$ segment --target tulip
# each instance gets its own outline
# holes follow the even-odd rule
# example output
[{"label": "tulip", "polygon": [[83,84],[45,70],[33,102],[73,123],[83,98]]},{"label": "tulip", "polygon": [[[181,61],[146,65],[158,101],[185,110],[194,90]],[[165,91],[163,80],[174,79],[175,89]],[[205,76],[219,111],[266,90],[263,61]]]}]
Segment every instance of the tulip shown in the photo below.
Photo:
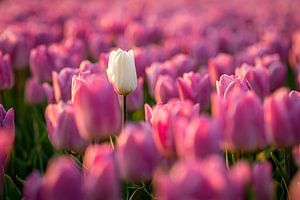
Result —
[{"label": "tulip", "polygon": [[157,172],[154,177],[154,186],[155,192],[157,199],[162,200],[170,200],[193,199],[214,199],[227,200],[231,199],[230,196],[229,184],[230,184],[226,168],[221,158],[214,156],[209,158],[202,161],[179,161],[172,166],[171,170],[167,173],[160,171]]},{"label": "tulip", "polygon": [[46,122],[48,131],[48,135],[51,142],[56,148],[61,149],[79,152],[83,150],[87,145],[87,141],[80,136],[82,135],[79,134],[75,119],[75,109],[73,104],[69,102],[64,104],[62,102],[58,104],[50,104],[46,107],[45,114]]},{"label": "tulip", "polygon": [[112,40],[110,37],[105,34],[99,33],[97,32],[93,34],[90,34],[88,38],[88,42],[89,50],[91,54],[94,59],[98,59],[99,55],[100,55],[103,53],[104,53],[108,52],[111,47]]},{"label": "tulip", "polygon": [[98,63],[91,63],[90,61],[86,60],[85,60],[81,62],[79,68],[80,71],[89,71],[94,74],[99,74],[105,71],[103,69]]},{"label": "tulip", "polygon": [[6,112],[2,104],[0,104],[0,127],[3,127],[8,129],[12,131],[14,135],[15,131],[14,116],[14,110],[15,109],[11,108]]},{"label": "tulip", "polygon": [[200,103],[201,107],[204,108],[208,108],[210,103],[210,97],[211,89],[210,80],[208,74],[201,75],[200,73],[188,72],[190,73],[186,73],[181,77],[177,78],[177,80],[179,95],[180,99],[185,100],[190,100],[194,102],[195,103]]},{"label": "tulip", "polygon": [[158,79],[155,86],[155,98],[156,102],[165,103],[167,103],[171,98],[175,98],[178,97],[178,93],[177,88],[175,82],[170,76],[166,75],[160,75],[158,78]]},{"label": "tulip", "polygon": [[235,74],[238,75],[245,77],[251,86],[251,87],[256,94],[263,99],[269,92],[269,78],[268,73],[266,69],[262,67],[253,67],[249,65],[245,64],[243,64],[240,68],[236,68]]},{"label": "tulip", "polygon": [[41,188],[43,180],[43,179],[40,173],[36,171],[30,174],[26,179],[26,180],[23,191],[23,199],[26,200],[40,200],[42,199]]},{"label": "tulip", "polygon": [[146,77],[147,77],[147,81],[149,92],[151,96],[154,96],[155,87],[159,76],[162,75],[169,75],[169,76],[174,78],[175,76],[175,71],[172,69],[173,65],[170,61],[162,63],[156,62],[152,63],[150,66],[145,69]]},{"label": "tulip", "polygon": [[142,77],[140,77],[139,76],[138,81],[137,89],[132,93],[127,96],[127,107],[128,111],[131,111],[140,109],[142,107],[143,103],[144,96],[143,95],[143,85],[144,81]]},{"label": "tulip", "polygon": [[184,54],[177,54],[177,55],[171,58],[171,62],[172,62],[174,66],[172,67],[176,72],[176,77],[181,76],[185,73],[187,73],[193,71],[194,71],[195,67],[195,61],[191,58],[188,56]]},{"label": "tulip", "polygon": [[255,199],[260,200],[273,200],[274,198],[274,191],[272,177],[272,166],[270,163],[266,162],[264,163],[255,163],[253,167],[252,176],[252,180],[254,193]]},{"label": "tulip", "polygon": [[145,75],[145,71],[146,67],[150,66],[152,62],[152,57],[150,49],[146,47],[145,48],[142,47],[134,49],[135,63],[138,77],[144,77]]},{"label": "tulip", "polygon": [[292,149],[294,163],[299,167],[300,165],[300,145],[297,146],[293,148],[293,151]]},{"label": "tulip", "polygon": [[221,132],[219,124],[211,119],[204,117],[193,117],[189,123],[181,122],[183,121],[177,120],[175,127],[175,135],[176,151],[180,158],[194,159],[200,159],[205,158],[213,154],[220,154],[220,132]]},{"label": "tulip", "polygon": [[114,91],[112,86],[109,83],[107,79],[104,75],[99,75],[88,80],[77,89],[75,96],[74,101],[76,112],[75,111],[77,125],[80,133],[83,137],[89,140],[95,140],[97,141],[104,137],[109,136],[115,134],[119,130],[120,124],[120,111],[117,96]]},{"label": "tulip", "polygon": [[[180,101],[173,99],[175,100],[171,100],[166,104],[159,104],[151,111],[152,115],[150,120],[152,124],[155,144],[162,155],[166,157],[171,158],[175,156],[176,154],[174,135],[176,126],[175,126],[179,119],[184,119],[188,120],[195,116],[197,116],[199,112],[199,105],[197,104],[193,106],[192,102],[186,101]],[[187,127],[184,127],[183,131]]]},{"label": "tulip", "polygon": [[117,143],[117,149],[116,156],[118,167],[122,178],[130,181],[147,181],[151,179],[153,171],[158,164],[159,160],[159,154],[156,148],[153,137],[151,128],[148,124],[144,123],[139,123],[137,124],[127,124],[125,128],[122,132],[118,138]]},{"label": "tulip", "polygon": [[13,87],[14,83],[14,78],[12,70],[12,68],[10,60],[10,56],[7,54],[3,55],[0,50],[0,90],[3,90],[10,89]]},{"label": "tulip", "polygon": [[289,94],[288,90],[284,88],[281,88],[275,91],[273,95],[266,98],[264,103],[265,121],[266,132],[271,143],[276,146],[283,147],[289,147],[295,145],[300,144],[299,124],[298,120],[300,112],[300,97],[297,93],[293,92]]},{"label": "tulip", "polygon": [[116,91],[121,95],[126,95],[132,92],[136,89],[137,85],[137,78],[134,60],[134,55],[132,50],[131,50],[127,52],[120,49],[116,50],[118,51],[113,51],[110,53],[107,74],[109,81],[113,84]]},{"label": "tulip", "polygon": [[51,75],[55,68],[53,59],[48,51],[47,47],[44,45],[43,45],[36,47],[37,48],[31,50],[30,55],[30,68],[32,76],[34,77],[36,81],[40,82],[49,81],[51,80]]},{"label": "tulip", "polygon": [[224,98],[222,97],[226,98],[232,94],[237,94],[241,93],[246,92],[252,89],[250,84],[249,83],[244,77],[240,76],[235,76],[231,75],[231,76],[224,74],[221,76],[219,81],[216,81],[216,87],[217,93],[220,97]]},{"label": "tulip", "polygon": [[39,105],[37,104],[43,104],[46,100],[46,95],[44,87],[33,78],[31,78],[26,80],[25,89],[25,98],[26,102],[33,104]]},{"label": "tulip", "polygon": [[52,77],[54,94],[56,101],[57,102],[62,101],[66,102],[71,99],[71,93],[72,79],[74,75],[78,74],[78,70],[77,69],[67,68],[63,68],[59,73],[55,72],[52,73]]},{"label": "tulip", "polygon": [[54,90],[52,86],[48,83],[43,83],[42,86],[45,92],[47,98],[48,104],[52,104],[56,103],[54,92]]},{"label": "tulip", "polygon": [[233,62],[233,58],[231,55],[225,54],[221,53],[223,54],[219,54],[214,58],[209,59],[208,63],[208,67],[211,80],[212,84],[216,84],[215,83],[219,78],[222,74],[230,75],[234,74],[234,71],[235,67]]},{"label": "tulip", "polygon": [[300,172],[298,171],[294,176],[289,186],[289,196],[288,200],[298,200],[300,197],[300,183],[299,185],[300,179]]},{"label": "tulip", "polygon": [[273,91],[280,87],[284,85],[287,75],[287,66],[284,65],[280,60],[279,56],[276,54],[272,55],[267,55],[261,58],[256,60],[256,65],[260,66],[265,67],[268,71],[270,86],[270,90]]},{"label": "tulip", "polygon": [[87,168],[85,172],[86,174],[84,181],[84,190],[85,196],[87,200],[107,200],[105,199],[117,200],[121,199],[120,196],[120,191],[115,162],[114,155],[112,150],[109,146],[105,146],[95,145],[96,146],[91,146],[87,148],[84,158],[84,164]]},{"label": "tulip", "polygon": [[230,148],[242,150],[254,150],[258,148],[262,148],[267,145],[267,141],[264,128],[264,116],[262,103],[261,103],[259,98],[254,93],[249,91],[241,94],[239,90],[238,90],[231,94],[230,98],[221,100],[220,108],[216,111],[218,112],[217,117],[220,121],[224,130],[223,141],[226,148]]},{"label": "tulip", "polygon": [[251,170],[251,169],[249,165],[246,161],[238,161],[230,170],[229,175],[232,191],[233,197],[232,195],[232,200],[242,200],[246,199],[247,195],[247,188],[251,181],[251,175],[252,177]]},{"label": "tulip", "polygon": [[55,199],[67,200],[71,199],[76,200],[80,200],[84,199],[83,196],[83,188],[82,190],[83,182],[83,177],[79,168],[73,160],[69,157],[65,156],[66,157],[61,157],[52,159],[48,165],[47,170],[44,177],[41,189],[41,193],[44,199],[49,200],[57,200]]}]

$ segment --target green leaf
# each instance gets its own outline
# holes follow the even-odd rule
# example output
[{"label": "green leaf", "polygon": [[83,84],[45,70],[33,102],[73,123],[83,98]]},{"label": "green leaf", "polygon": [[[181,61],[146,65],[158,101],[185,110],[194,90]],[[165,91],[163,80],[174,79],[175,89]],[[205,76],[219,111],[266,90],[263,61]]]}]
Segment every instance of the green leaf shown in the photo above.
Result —
[{"label": "green leaf", "polygon": [[21,199],[21,193],[14,183],[10,176],[9,176],[5,174],[5,189],[6,199]]}]

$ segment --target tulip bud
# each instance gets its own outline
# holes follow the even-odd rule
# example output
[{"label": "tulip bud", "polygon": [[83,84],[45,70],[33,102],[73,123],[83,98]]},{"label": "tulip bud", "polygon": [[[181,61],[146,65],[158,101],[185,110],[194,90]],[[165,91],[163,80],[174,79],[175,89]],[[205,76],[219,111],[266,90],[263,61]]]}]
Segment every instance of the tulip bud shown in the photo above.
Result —
[{"label": "tulip bud", "polygon": [[101,68],[100,64],[96,63],[91,63],[90,61],[86,60],[85,60],[81,62],[79,68],[80,71],[89,71],[94,74],[99,74],[103,72],[104,71],[102,67]]},{"label": "tulip bud", "polygon": [[23,199],[26,200],[40,200],[42,199],[41,188],[43,179],[40,173],[36,171],[34,172],[26,178],[26,180],[23,191]]},{"label": "tulip bud", "polygon": [[65,103],[67,104],[62,103],[56,104],[50,104],[46,107],[45,114],[46,122],[48,131],[48,135],[51,142],[56,148],[61,149],[79,152],[83,150],[87,145],[87,141],[80,136],[75,120],[75,109],[72,103]]},{"label": "tulip bud", "polygon": [[39,105],[37,104],[43,104],[46,100],[46,94],[43,86],[33,78],[31,78],[26,80],[25,89],[25,98],[26,102],[33,104]]},{"label": "tulip bud", "polygon": [[255,163],[253,167],[252,176],[252,180],[254,192],[255,199],[258,200],[270,200],[274,199],[274,192],[272,176],[272,166],[270,163],[266,162],[267,163]]},{"label": "tulip bud", "polygon": [[84,183],[84,191],[86,199],[91,200],[108,200],[106,199],[115,200],[120,200],[120,191],[115,162],[113,150],[107,145],[95,145],[93,146],[89,146],[86,151],[84,157],[84,166],[86,167]]},{"label": "tulip bud", "polygon": [[132,92],[136,89],[137,85],[137,76],[135,67],[134,56],[133,51],[131,50],[127,52],[120,49],[116,50],[118,51],[113,51],[110,53],[107,74],[109,81],[113,84],[116,91],[121,95],[126,95]]},{"label": "tulip bud", "polygon": [[290,147],[294,145],[300,144],[300,137],[299,130],[300,126],[299,122],[300,108],[300,95],[297,95],[297,93],[293,92],[289,94],[288,90],[284,88],[281,88],[275,91],[273,95],[266,98],[264,103],[265,121],[266,132],[271,143],[276,146],[283,147]]},{"label": "tulip bud", "polygon": [[75,200],[80,200],[84,199],[83,196],[83,188],[82,190],[83,177],[79,168],[73,160],[69,157],[65,156],[66,157],[61,157],[52,159],[49,164],[43,180],[41,191],[43,199],[50,200],[55,200],[59,199],[64,200],[70,199]]},{"label": "tulip bud", "polygon": [[178,119],[175,127],[175,133],[176,151],[178,155],[182,158],[193,159],[201,159],[209,156],[213,154],[217,154],[221,152],[220,149],[220,132],[221,132],[219,124],[212,120],[206,117],[194,117],[189,123],[180,125],[182,119]]},{"label": "tulip bud", "polygon": [[89,140],[95,140],[97,141],[104,137],[116,134],[120,127],[120,109],[117,96],[113,89],[113,88],[104,75],[98,75],[93,78],[91,78],[81,85],[77,90],[74,98],[74,102],[76,111],[76,120],[80,134],[85,138]]},{"label": "tulip bud", "polygon": [[[176,126],[175,126],[179,119],[184,118],[188,120],[195,116],[197,116],[199,112],[199,105],[197,104],[193,106],[192,102],[186,101],[180,101],[175,99],[170,101],[166,104],[159,104],[153,109],[152,113],[152,117],[151,121],[153,129],[154,139],[156,145],[161,154],[167,157],[175,157],[176,153],[174,137]],[[181,130],[184,131],[184,129]]]},{"label": "tulip bud", "polygon": [[151,179],[153,171],[158,164],[159,158],[159,154],[154,143],[151,127],[145,123],[140,123],[138,124],[127,124],[125,128],[122,132],[118,138],[117,143],[117,148],[116,157],[119,170],[121,175],[125,180],[138,181],[146,181]]},{"label": "tulip bud", "polygon": [[54,63],[52,58],[48,51],[47,47],[43,45],[41,45],[36,48],[31,50],[30,55],[30,70],[32,74],[36,81],[40,82],[49,81],[51,80],[51,75],[53,70],[54,72],[55,68]]},{"label": "tulip bud", "polygon": [[289,189],[289,199],[287,200],[298,200],[300,197],[300,183],[299,185],[300,179],[300,172],[298,169],[298,171],[294,176],[290,184]]},{"label": "tulip bud", "polygon": [[3,127],[8,129],[12,131],[14,135],[15,131],[14,116],[14,110],[15,109],[11,108],[6,112],[2,104],[0,104],[0,127]]},{"label": "tulip bud", "polygon": [[158,78],[158,79],[155,86],[155,98],[156,102],[165,103],[167,103],[170,99],[178,97],[178,93],[177,88],[175,82],[170,76],[166,75],[160,75]]},{"label": "tulip bud", "polygon": [[253,90],[259,97],[263,98],[268,94],[270,90],[269,85],[269,78],[267,70],[263,67],[253,67],[249,65],[245,64],[244,63],[241,67],[236,69],[235,73],[236,75],[240,75],[246,78],[250,84]]},{"label": "tulip bud", "polygon": [[4,55],[3,56],[0,50],[0,90],[11,89],[14,83],[14,79],[13,75],[12,68],[10,60],[10,56],[8,54]]},{"label": "tulip bud", "polygon": [[209,59],[208,63],[208,67],[211,80],[212,84],[216,84],[215,83],[219,78],[222,74],[232,75],[234,72],[235,67],[233,62],[233,58],[231,55],[225,54],[224,55],[223,53],[218,55],[214,58]]},{"label": "tulip bud", "polygon": [[127,102],[126,100],[127,109],[128,111],[137,110],[141,108],[143,104],[143,97],[144,99],[143,92],[143,83],[144,81],[142,77],[140,77],[139,76],[138,81],[137,89],[132,93],[127,96]]},{"label": "tulip bud", "polygon": [[52,73],[52,77],[54,94],[56,101],[57,102],[62,101],[66,102],[71,99],[71,93],[72,79],[74,75],[78,74],[78,70],[77,69],[67,68],[63,68],[59,73],[55,72]]},{"label": "tulip bud", "polygon": [[186,73],[181,77],[177,78],[178,88],[180,99],[185,100],[190,100],[194,102],[195,103],[200,103],[201,107],[204,108],[208,108],[210,103],[210,99],[211,87],[210,80],[208,74],[201,75],[200,73],[196,73],[190,72],[191,73]]}]

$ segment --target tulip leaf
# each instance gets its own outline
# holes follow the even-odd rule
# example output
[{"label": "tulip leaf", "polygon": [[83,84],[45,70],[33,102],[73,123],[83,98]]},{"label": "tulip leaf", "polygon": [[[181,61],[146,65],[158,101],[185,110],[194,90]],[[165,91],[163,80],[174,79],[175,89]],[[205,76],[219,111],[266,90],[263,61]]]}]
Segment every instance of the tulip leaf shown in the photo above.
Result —
[{"label": "tulip leaf", "polygon": [[5,189],[6,199],[21,199],[21,193],[14,183],[10,176],[9,176],[5,174],[5,180],[4,178],[5,184],[4,182],[5,186]]}]

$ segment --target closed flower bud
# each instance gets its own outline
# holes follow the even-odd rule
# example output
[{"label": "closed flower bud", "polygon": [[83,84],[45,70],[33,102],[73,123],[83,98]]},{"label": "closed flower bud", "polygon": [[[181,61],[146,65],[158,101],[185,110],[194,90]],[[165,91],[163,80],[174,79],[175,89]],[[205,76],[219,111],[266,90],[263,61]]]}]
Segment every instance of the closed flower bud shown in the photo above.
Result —
[{"label": "closed flower bud", "polygon": [[137,89],[132,93],[127,96],[127,100],[126,103],[128,111],[131,111],[140,109],[142,107],[144,98],[143,93],[143,83],[144,81],[142,77],[140,77],[139,76],[138,81]]},{"label": "closed flower bud", "polygon": [[44,177],[43,180],[41,191],[43,198],[47,200],[58,200],[56,199],[66,200],[70,199],[75,200],[80,200],[84,199],[83,196],[83,192],[82,188],[83,178],[81,171],[77,165],[70,157],[65,156],[63,157],[55,158],[51,160]]},{"label": "closed flower bud", "polygon": [[126,180],[133,181],[146,181],[151,179],[153,171],[158,164],[159,158],[160,157],[154,142],[151,128],[149,124],[143,123],[137,124],[127,124],[125,128],[122,132],[118,138],[117,143],[116,159],[117,159],[118,168],[122,177]]},{"label": "closed flower bud", "polygon": [[26,102],[36,105],[43,104],[46,100],[46,95],[45,90],[42,84],[36,81],[36,79],[32,78],[26,80],[25,91],[25,98]]},{"label": "closed flower bud", "polygon": [[11,108],[6,112],[2,104],[0,104],[0,127],[3,127],[9,129],[14,133],[15,133],[14,114],[14,110],[15,109]]},{"label": "closed flower bud", "polygon": [[109,81],[113,84],[116,91],[121,95],[126,95],[132,92],[136,89],[137,85],[137,76],[135,67],[134,56],[133,51],[131,50],[127,52],[120,49],[116,50],[118,51],[113,51],[110,53],[108,66],[107,73]]},{"label": "closed flower bud", "polygon": [[266,131],[268,138],[273,145],[281,147],[290,147],[295,145],[300,144],[300,136],[299,132],[300,124],[299,126],[300,104],[300,97],[299,93],[293,92],[289,93],[288,89],[281,88],[276,91],[272,95],[265,99],[264,105],[265,119],[265,123]]},{"label": "closed flower bud", "polygon": [[84,157],[84,165],[86,168],[85,172],[84,187],[84,193],[87,200],[106,200],[108,199],[113,200],[117,200],[121,199],[120,196],[120,189],[113,150],[107,145],[95,145],[93,146],[89,146],[86,151]]},{"label": "closed flower bud", "polygon": [[45,45],[41,45],[31,50],[30,55],[30,70],[32,75],[35,79],[35,80],[39,82],[50,81],[52,72],[53,71],[55,70],[54,62],[53,59],[48,51],[47,47]]},{"label": "closed flower bud", "polygon": [[14,83],[14,78],[12,70],[12,68],[10,60],[10,56],[8,54],[4,55],[3,56],[0,50],[0,90],[11,89]]},{"label": "closed flower bud", "polygon": [[178,87],[179,95],[180,99],[185,100],[190,100],[194,102],[195,103],[200,103],[201,107],[204,108],[208,108],[210,103],[210,96],[212,88],[211,89],[210,79],[207,73],[203,75],[205,76],[201,75],[203,74],[190,72],[191,73],[186,73],[181,77],[177,78]]},{"label": "closed flower bud", "polygon": [[76,94],[74,94],[74,101],[76,112],[76,120],[80,134],[85,138],[89,140],[95,140],[97,141],[104,137],[116,134],[120,127],[120,109],[117,96],[112,87],[109,83],[105,75],[98,75],[93,78],[91,78],[85,82],[76,90]]},{"label": "closed flower bud", "polygon": [[158,79],[155,86],[155,98],[156,102],[165,103],[167,103],[170,99],[178,97],[178,91],[176,86],[176,82],[170,76],[166,75],[160,75],[158,78]]},{"label": "closed flower bud", "polygon": [[270,163],[266,162],[264,163],[255,163],[252,170],[252,181],[255,199],[258,200],[270,200],[274,199],[274,190],[272,176],[272,166]]},{"label": "closed flower bud", "polygon": [[56,104],[49,104],[46,108],[45,112],[46,124],[47,124],[48,134],[50,141],[56,148],[61,149],[79,152],[83,150],[87,145],[87,141],[80,136],[75,120],[75,109],[72,103],[65,103],[67,104],[62,103]]}]

